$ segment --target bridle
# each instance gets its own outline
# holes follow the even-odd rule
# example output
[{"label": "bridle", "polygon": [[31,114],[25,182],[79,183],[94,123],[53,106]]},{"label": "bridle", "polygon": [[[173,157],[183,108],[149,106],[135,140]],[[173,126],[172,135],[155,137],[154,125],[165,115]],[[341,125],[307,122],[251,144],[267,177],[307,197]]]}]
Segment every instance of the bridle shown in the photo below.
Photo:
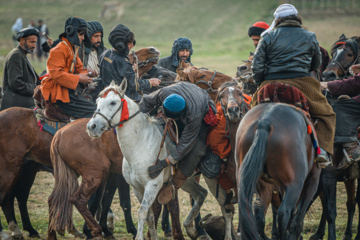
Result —
[{"label": "bridle", "polygon": [[[100,109],[97,109],[93,115],[92,118],[94,118],[97,114],[104,118],[107,122],[109,127],[112,128],[114,128],[120,125],[134,117],[139,113],[140,113],[140,110],[139,110],[128,118],[114,125],[111,124],[112,121],[115,116],[120,110],[123,106],[124,101],[121,101],[121,103],[114,113],[112,115],[110,118],[108,118],[103,114],[100,111]],[[124,93],[122,94],[117,91],[113,89],[110,89],[102,95],[101,98],[105,98],[110,91],[112,91],[119,95],[122,100],[124,99]]]},{"label": "bridle", "polygon": [[148,65],[150,63],[157,62],[159,59],[159,57],[154,57],[147,59],[143,61],[139,61],[139,59],[134,50],[132,50],[133,58],[133,60],[132,64],[136,66],[136,80],[135,78],[136,91],[139,91],[139,82],[138,84],[139,76],[139,69],[140,67],[144,67]]},{"label": "bridle", "polygon": [[[335,44],[337,45],[341,45],[342,49],[345,50],[346,46],[346,45],[350,45],[351,48],[353,48],[353,50],[356,55],[356,56],[351,64],[346,68],[349,70],[345,70],[345,69],[340,63],[337,59],[339,56],[340,55],[336,55],[335,58],[332,59],[328,65],[335,64],[339,67],[344,75],[343,79],[344,78],[346,78],[350,76],[349,71],[351,66],[357,63],[358,63],[360,57],[359,56],[359,52],[358,48],[359,46],[356,41],[348,42],[350,41],[346,41],[344,42],[339,42]],[[332,54],[332,57],[338,48],[333,49],[331,56]]]},{"label": "bridle", "polygon": [[[217,89],[213,89],[212,85],[213,83],[213,81],[215,77],[218,72],[216,71],[214,71],[214,73],[210,80],[210,81],[199,80],[199,81],[194,84],[197,85],[200,83],[203,83],[207,85],[208,87],[208,89],[204,89],[205,91],[209,93],[209,92],[213,93],[211,92],[218,92],[218,90]],[[206,69],[204,68],[199,68],[200,70],[202,69]]]}]

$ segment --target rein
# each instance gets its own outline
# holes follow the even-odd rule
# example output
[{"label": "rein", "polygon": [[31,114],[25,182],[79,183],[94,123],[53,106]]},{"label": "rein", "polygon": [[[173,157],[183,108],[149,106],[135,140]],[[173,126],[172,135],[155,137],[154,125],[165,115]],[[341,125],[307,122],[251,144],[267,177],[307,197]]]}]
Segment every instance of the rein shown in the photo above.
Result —
[{"label": "rein", "polygon": [[[129,116],[129,118],[122,121],[114,125],[111,124],[112,120],[114,117],[122,108],[124,101],[121,101],[121,103],[117,109],[112,115],[110,118],[108,118],[103,114],[100,111],[100,109],[96,110],[92,118],[94,118],[97,114],[104,118],[107,122],[109,127],[112,128],[114,128],[122,124],[136,116],[139,112],[140,114],[140,110],[139,110],[135,113],[133,115]],[[122,95],[118,92],[112,89],[109,90],[109,91],[103,94],[102,98],[106,97],[109,92],[112,91],[119,95],[122,100],[124,99],[124,94]]]},{"label": "rein", "polygon": [[[337,59],[339,55],[335,56],[330,62],[329,65],[331,64],[335,64],[339,66],[344,75],[343,79],[351,76],[350,71],[350,67],[355,64],[359,62],[360,57],[359,54],[359,49],[358,51],[359,46],[357,42],[355,41],[349,42],[351,41],[347,41],[345,42],[338,42],[336,45],[342,46],[342,49],[345,50],[346,45],[350,45],[351,49],[352,47],[355,54],[356,52],[356,56],[353,61],[345,71],[345,69],[339,62]],[[338,48],[336,48],[332,51],[332,55],[335,53]]]},{"label": "rein", "polygon": [[207,81],[200,80],[194,84],[198,85],[200,83],[204,83],[208,85],[208,89],[205,90],[209,93],[210,92],[218,92],[218,91],[216,88],[215,91],[212,87],[212,84],[215,77],[218,72],[216,71],[214,71],[214,73],[210,80],[210,81],[207,82]]}]

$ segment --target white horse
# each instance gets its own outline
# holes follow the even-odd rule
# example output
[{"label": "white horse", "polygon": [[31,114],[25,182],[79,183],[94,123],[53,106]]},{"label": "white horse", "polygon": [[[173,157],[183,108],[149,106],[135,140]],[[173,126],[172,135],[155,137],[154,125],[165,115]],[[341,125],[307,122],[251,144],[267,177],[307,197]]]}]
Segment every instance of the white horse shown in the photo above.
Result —
[{"label": "white horse", "polygon": [[[97,109],[93,117],[89,122],[87,126],[88,132],[91,137],[100,137],[103,132],[115,126],[120,122],[123,107],[123,100],[127,102],[129,114],[129,120],[123,123],[123,127],[116,127],[118,141],[124,157],[123,164],[123,174],[125,179],[133,188],[133,190],[141,205],[138,212],[138,232],[136,238],[138,240],[144,240],[143,234],[145,219],[149,227],[151,239],[158,239],[155,227],[153,213],[151,207],[164,183],[167,182],[170,176],[170,167],[165,168],[157,178],[151,179],[148,173],[148,167],[154,164],[159,150],[162,137],[162,134],[156,121],[139,111],[138,105],[124,94],[127,84],[125,78],[121,85],[117,86],[113,83],[102,92],[97,100]],[[195,199],[195,203],[189,215],[183,224],[189,236],[196,236],[196,231],[193,225],[193,221],[198,214],[203,203],[207,195],[207,190],[202,187],[196,182],[194,178],[189,178],[181,188],[190,194]],[[166,143],[160,153],[159,159],[164,159],[169,155]]]}]

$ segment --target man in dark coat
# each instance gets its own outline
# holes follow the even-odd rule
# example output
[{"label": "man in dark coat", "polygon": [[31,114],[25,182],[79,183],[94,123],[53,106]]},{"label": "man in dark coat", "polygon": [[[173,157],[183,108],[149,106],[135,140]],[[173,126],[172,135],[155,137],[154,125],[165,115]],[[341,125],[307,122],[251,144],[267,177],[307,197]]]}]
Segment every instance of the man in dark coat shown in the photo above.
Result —
[{"label": "man in dark coat", "polygon": [[336,123],[335,136],[334,140],[335,144],[342,144],[349,156],[352,161],[360,161],[360,147],[357,141],[358,133],[357,128],[360,124],[360,95],[359,97],[360,89],[360,64],[351,66],[351,68],[355,75],[355,76],[348,79],[331,81],[332,82],[320,82],[322,89],[328,89],[329,93],[335,96],[343,95],[347,95],[354,96],[351,98],[346,98],[339,100],[332,105],[333,109],[336,114]]},{"label": "man in dark coat", "polygon": [[40,82],[37,74],[27,58],[27,54],[32,54],[36,46],[36,43],[38,39],[39,31],[33,27],[33,29],[25,28],[20,31],[16,36],[16,40],[19,41],[19,45],[10,52],[5,59],[3,81],[3,86],[4,94],[2,101],[1,110],[16,106],[20,107],[33,108],[35,105],[33,97],[35,87],[40,84]]},{"label": "man in dark coat", "polygon": [[101,53],[102,54],[106,49],[104,46],[103,39],[103,28],[101,24],[97,21],[88,21],[87,24],[88,32],[87,30],[87,35],[89,39],[91,44],[90,48],[82,44],[79,51],[79,56],[83,63],[84,67],[85,68],[89,68],[88,67],[98,72],[99,74],[100,70],[99,65]]},{"label": "man in dark coat", "polygon": [[125,93],[128,97],[138,102],[141,100],[141,96],[139,92],[143,90],[149,90],[153,86],[158,86],[162,82],[158,79],[136,79],[135,73],[127,55],[128,55],[130,50],[135,46],[136,42],[134,33],[130,31],[130,29],[120,23],[111,30],[108,38],[109,42],[113,48],[105,50],[100,58],[100,74],[102,81],[104,87],[108,86],[114,80],[119,86],[124,78],[126,78],[128,84]]},{"label": "man in dark coat", "polygon": [[191,63],[191,56],[193,53],[192,44],[190,40],[190,39],[183,37],[176,39],[173,44],[171,55],[167,57],[163,58],[159,60],[158,65],[176,73],[176,69],[178,68],[179,62],[181,60],[185,60]]},{"label": "man in dark coat", "polygon": [[[149,168],[149,173],[151,178],[157,177],[165,167],[171,164],[175,164],[179,162],[179,168],[177,169],[173,179],[173,184],[176,189],[180,188],[187,178],[191,176],[203,156],[205,156],[207,147],[205,142],[206,138],[208,125],[204,122],[204,118],[209,112],[210,107],[212,113],[216,112],[215,105],[206,91],[189,82],[180,82],[156,91],[148,95],[144,95],[139,105],[140,110],[145,113],[153,113],[162,105],[165,116],[174,119],[179,127],[179,144],[170,150],[170,155],[165,159],[158,161],[154,158],[155,165]],[[165,188],[161,190],[158,199],[160,204],[165,204],[172,199],[172,187],[169,183]],[[216,120],[215,114],[213,119]]]}]

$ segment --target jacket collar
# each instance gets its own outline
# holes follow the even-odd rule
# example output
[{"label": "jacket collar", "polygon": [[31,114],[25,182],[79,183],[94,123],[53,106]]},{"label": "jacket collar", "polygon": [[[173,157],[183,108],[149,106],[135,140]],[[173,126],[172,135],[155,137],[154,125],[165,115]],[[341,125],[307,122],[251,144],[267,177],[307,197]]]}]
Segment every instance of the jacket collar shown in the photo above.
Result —
[{"label": "jacket collar", "polygon": [[302,26],[298,21],[292,20],[287,20],[284,22],[280,23],[277,27],[277,28],[282,27],[295,27],[302,28]]}]

